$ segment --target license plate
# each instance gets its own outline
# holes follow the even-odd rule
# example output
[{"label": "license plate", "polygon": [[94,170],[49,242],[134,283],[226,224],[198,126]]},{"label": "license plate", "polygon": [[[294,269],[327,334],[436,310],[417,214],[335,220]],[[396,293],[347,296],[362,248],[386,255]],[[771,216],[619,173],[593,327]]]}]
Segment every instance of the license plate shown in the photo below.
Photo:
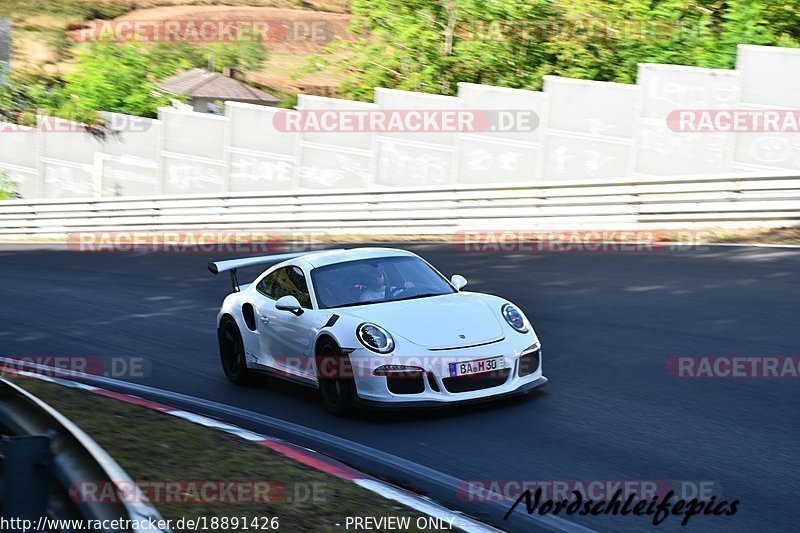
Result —
[{"label": "license plate", "polygon": [[449,364],[450,374],[451,377],[457,377],[467,375],[479,374],[498,370],[504,368],[505,364],[505,359],[501,356],[492,358],[452,363]]}]

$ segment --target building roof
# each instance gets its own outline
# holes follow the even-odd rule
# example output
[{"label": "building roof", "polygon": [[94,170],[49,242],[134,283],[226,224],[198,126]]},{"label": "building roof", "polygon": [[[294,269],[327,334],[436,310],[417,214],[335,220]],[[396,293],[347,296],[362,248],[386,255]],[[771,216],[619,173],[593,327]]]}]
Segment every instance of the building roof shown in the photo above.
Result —
[{"label": "building roof", "polygon": [[165,92],[187,96],[191,98],[206,98],[218,100],[229,100],[274,103],[280,102],[279,98],[249,86],[231,77],[218,73],[199,68],[194,68],[168,78],[158,83],[158,87]]}]

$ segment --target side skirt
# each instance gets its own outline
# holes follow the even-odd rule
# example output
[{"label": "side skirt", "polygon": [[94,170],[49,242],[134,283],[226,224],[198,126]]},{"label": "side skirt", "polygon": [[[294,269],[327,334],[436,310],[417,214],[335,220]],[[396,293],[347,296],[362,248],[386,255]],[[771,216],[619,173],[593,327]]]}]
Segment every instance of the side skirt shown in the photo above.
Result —
[{"label": "side skirt", "polygon": [[307,377],[288,373],[284,371],[277,370],[271,367],[258,363],[252,363],[247,363],[249,369],[255,372],[279,379],[295,383],[312,388],[317,389],[318,385],[316,379],[312,379]]}]

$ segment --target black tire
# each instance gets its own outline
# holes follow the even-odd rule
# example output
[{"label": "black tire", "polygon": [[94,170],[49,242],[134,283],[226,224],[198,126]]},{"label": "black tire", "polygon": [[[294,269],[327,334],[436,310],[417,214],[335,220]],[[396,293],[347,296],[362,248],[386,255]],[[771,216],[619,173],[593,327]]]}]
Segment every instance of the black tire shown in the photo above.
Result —
[{"label": "black tire", "polygon": [[221,363],[225,374],[228,380],[237,385],[243,385],[249,383],[251,379],[251,374],[246,365],[246,359],[244,345],[239,329],[235,322],[232,318],[225,318],[222,323],[219,332],[219,344]]},{"label": "black tire", "polygon": [[347,355],[343,354],[337,345],[331,341],[327,341],[320,346],[316,355],[317,375],[321,400],[327,411],[337,416],[351,415],[355,408],[356,386],[353,377],[352,366]]}]

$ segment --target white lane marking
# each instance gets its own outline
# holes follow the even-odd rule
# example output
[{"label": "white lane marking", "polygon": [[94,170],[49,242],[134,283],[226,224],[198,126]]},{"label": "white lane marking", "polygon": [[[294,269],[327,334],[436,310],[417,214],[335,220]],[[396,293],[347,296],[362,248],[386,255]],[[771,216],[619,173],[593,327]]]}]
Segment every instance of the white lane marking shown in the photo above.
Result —
[{"label": "white lane marking", "polygon": [[82,389],[82,390],[91,391],[99,390],[97,387],[67,380],[53,377],[34,372],[18,370],[11,368],[0,368],[0,371],[16,374],[21,376],[33,378],[48,382],[57,384],[71,388]]},{"label": "white lane marking", "polygon": [[[380,481],[372,479],[354,479],[356,484],[387,499],[393,500],[433,517],[445,520],[454,519],[453,526],[468,533],[493,533],[503,531],[474,520],[459,512],[453,511],[431,501]],[[595,533],[595,531],[572,522],[552,515],[539,516],[535,515],[528,515],[533,519],[542,523],[542,527],[554,531],[561,531],[571,533]]]},{"label": "white lane marking", "polygon": [[219,421],[209,417],[186,411],[176,409],[166,412],[169,414],[203,426],[220,430],[240,437],[250,441],[254,441],[273,440],[268,437],[250,431],[237,426]]},{"label": "white lane marking", "polygon": [[393,500],[427,515],[446,521],[453,520],[454,527],[469,533],[494,533],[500,531],[487,525],[475,521],[457,512],[449,510],[439,505],[407,492],[396,488],[382,482],[370,479],[354,479],[356,484],[387,499]]}]

